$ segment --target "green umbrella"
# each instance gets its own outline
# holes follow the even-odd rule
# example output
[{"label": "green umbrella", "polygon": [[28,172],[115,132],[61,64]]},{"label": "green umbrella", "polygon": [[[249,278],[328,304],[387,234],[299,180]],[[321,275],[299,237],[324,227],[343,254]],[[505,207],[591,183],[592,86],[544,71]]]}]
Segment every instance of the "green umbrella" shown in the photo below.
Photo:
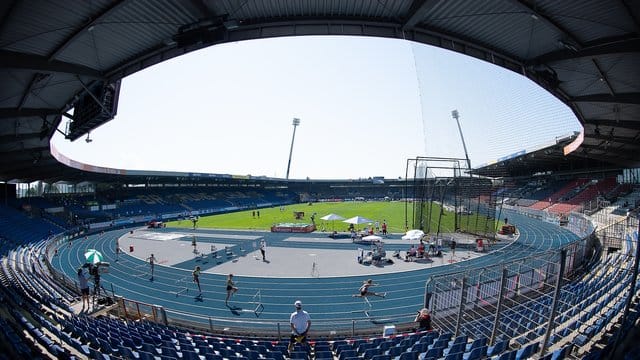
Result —
[{"label": "green umbrella", "polygon": [[85,257],[87,263],[95,264],[100,263],[103,261],[103,255],[98,251],[94,249],[89,249],[84,253],[84,257]]}]

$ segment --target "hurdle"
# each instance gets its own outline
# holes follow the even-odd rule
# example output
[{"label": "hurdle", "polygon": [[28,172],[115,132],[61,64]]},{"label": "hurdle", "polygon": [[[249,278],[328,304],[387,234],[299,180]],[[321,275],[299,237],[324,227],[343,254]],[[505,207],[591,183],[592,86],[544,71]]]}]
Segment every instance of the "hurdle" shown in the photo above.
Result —
[{"label": "hurdle", "polygon": [[148,268],[146,267],[150,266],[146,263],[142,264],[141,264],[134,267],[134,272],[136,273],[132,276],[137,277],[143,277],[149,275],[149,271],[148,271],[144,268]]},{"label": "hurdle", "polygon": [[370,311],[372,310],[372,305],[367,296],[363,296],[364,303],[365,303],[363,311],[365,315],[367,318],[371,318],[371,316],[369,312]]},{"label": "hurdle", "polygon": [[181,283],[183,287],[179,289],[179,290],[175,292],[176,297],[180,296],[182,294],[188,293],[189,288],[188,287],[187,282],[189,278],[190,277],[183,277],[183,278],[176,280],[176,285],[180,286]]},{"label": "hurdle", "polygon": [[[363,302],[363,308],[362,312],[364,313],[367,318],[371,318],[370,312],[372,309],[372,305],[367,296],[362,296]],[[350,313],[358,313],[361,311],[353,311]]]},{"label": "hurdle", "polygon": [[363,301],[364,307],[362,311],[367,319],[372,323],[376,325],[383,325],[391,323],[393,323],[393,319],[383,318],[375,318],[371,313],[373,307],[370,301],[367,297],[368,296],[364,296]]},{"label": "hurdle", "polygon": [[254,295],[252,297],[251,301],[248,302],[253,305],[256,306],[252,309],[241,309],[237,308],[236,311],[244,312],[249,313],[254,313],[255,316],[258,317],[261,315],[264,310],[264,305],[262,304],[261,291],[259,288]]},{"label": "hurdle", "polygon": [[256,317],[259,317],[262,313],[264,311],[264,307],[262,303],[261,292],[259,288],[256,293],[252,298],[252,302],[255,306],[254,310],[253,311]]}]

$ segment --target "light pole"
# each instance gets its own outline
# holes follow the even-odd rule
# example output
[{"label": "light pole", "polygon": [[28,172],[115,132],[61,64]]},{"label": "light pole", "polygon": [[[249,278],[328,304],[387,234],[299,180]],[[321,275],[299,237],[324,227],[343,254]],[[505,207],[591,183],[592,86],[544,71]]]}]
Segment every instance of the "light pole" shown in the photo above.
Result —
[{"label": "light pole", "polygon": [[452,113],[452,117],[456,120],[459,131],[461,138],[465,154],[465,156],[469,172],[471,169],[471,163],[468,154],[465,142],[459,121],[459,114],[457,110],[453,110]]},{"label": "light pole", "polygon": [[293,128],[293,133],[290,150],[286,174],[286,179],[290,178],[289,177],[290,168],[292,155],[293,148],[295,137],[296,130],[297,126],[301,123],[299,118],[293,118],[293,124],[292,122]]}]

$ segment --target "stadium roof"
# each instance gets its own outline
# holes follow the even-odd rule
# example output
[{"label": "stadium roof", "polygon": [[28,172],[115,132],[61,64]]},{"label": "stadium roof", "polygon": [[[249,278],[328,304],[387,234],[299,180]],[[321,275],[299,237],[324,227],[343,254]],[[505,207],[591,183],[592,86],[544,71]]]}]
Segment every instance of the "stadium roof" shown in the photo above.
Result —
[{"label": "stadium roof", "polygon": [[95,178],[92,174],[60,164],[51,154],[49,140],[60,124],[72,118],[71,126],[64,131],[68,139],[78,139],[92,129],[112,119],[117,110],[119,79],[160,62],[199,49],[221,43],[281,36],[317,35],[354,35],[405,39],[436,46],[472,56],[527,76],[567,104],[584,126],[584,141],[573,151],[572,155],[619,167],[640,167],[640,7],[636,0],[529,1],[523,0],[469,1],[464,0],[332,1],[264,0],[210,1],[206,0],[176,1],[127,0],[113,1],[78,1],[11,0],[0,3],[0,171],[0,181],[79,181]]},{"label": "stadium roof", "polygon": [[609,167],[603,167],[601,161],[580,156],[568,151],[572,149],[572,145],[580,142],[579,138],[582,134],[576,133],[571,135],[557,138],[550,142],[528,149],[524,149],[504,156],[500,158],[478,166],[472,170],[472,174],[494,178],[509,177],[529,177],[535,174],[545,174],[552,173],[557,175],[572,174],[586,171],[590,172],[597,171],[601,172],[616,169]]}]

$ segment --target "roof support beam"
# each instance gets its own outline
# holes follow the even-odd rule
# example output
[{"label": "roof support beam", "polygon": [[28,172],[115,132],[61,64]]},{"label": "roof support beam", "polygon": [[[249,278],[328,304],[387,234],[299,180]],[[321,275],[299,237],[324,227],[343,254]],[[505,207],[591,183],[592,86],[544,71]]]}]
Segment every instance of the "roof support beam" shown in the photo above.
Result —
[{"label": "roof support beam", "polygon": [[604,142],[600,145],[590,145],[584,144],[580,146],[582,148],[592,150],[600,151],[611,154],[615,154],[619,157],[626,159],[632,160],[633,158],[632,154],[629,151],[615,147],[612,147]]},{"label": "roof support beam", "polygon": [[609,80],[606,75],[602,70],[600,66],[595,58],[592,58],[592,61],[599,75],[600,79],[600,81],[604,82],[607,87],[611,96],[615,97],[616,95]]},{"label": "roof support beam", "polygon": [[625,9],[627,12],[632,21],[635,26],[636,33],[640,33],[640,21],[636,17],[634,11],[627,1],[623,0],[619,0],[619,1]]},{"label": "roof support beam", "polygon": [[39,73],[35,73],[24,92],[22,97],[18,106],[18,109],[22,109],[31,95],[34,88],[39,82],[47,78],[48,74]]},{"label": "roof support beam", "polygon": [[409,8],[409,11],[407,15],[407,19],[403,25],[401,29],[405,30],[409,29],[413,27],[434,7],[441,1],[439,0],[414,0]]},{"label": "roof support beam", "polygon": [[628,137],[613,136],[603,135],[591,134],[586,137],[588,138],[595,139],[604,141],[608,141],[616,143],[619,143],[632,146],[633,147],[640,147],[640,143],[636,138]]},{"label": "roof support beam", "polygon": [[603,55],[608,55],[622,53],[637,52],[637,49],[640,48],[640,40],[637,36],[633,35],[633,37],[620,37],[600,39],[597,43],[585,43],[583,47],[577,51],[574,51],[566,49],[550,52],[542,55],[528,62],[529,65],[547,63],[571,59],[575,59],[585,57],[595,57]]},{"label": "roof support beam", "polygon": [[198,12],[199,13],[193,16],[198,19],[202,19],[214,16],[208,6],[207,6],[205,1],[199,0],[189,0],[188,2],[191,4],[192,8]]},{"label": "roof support beam", "polygon": [[606,126],[618,128],[622,128],[634,130],[640,130],[640,121],[626,120],[621,120],[599,119],[584,119],[584,124],[590,124],[600,126]]},{"label": "roof support beam", "polygon": [[60,114],[60,110],[52,108],[0,108],[0,119],[4,118],[27,117],[45,117],[51,115],[55,115]]},{"label": "roof support beam", "polygon": [[97,15],[94,19],[88,22],[83,26],[75,32],[68,38],[56,49],[48,56],[48,60],[51,61],[57,57],[65,50],[86,31],[91,31],[93,27],[97,25],[106,18],[126,3],[126,0],[122,0],[116,2],[110,7],[101,13]]},{"label": "roof support beam", "polygon": [[0,34],[3,34],[6,27],[8,26],[9,22],[8,20],[10,19],[16,6],[18,2],[19,1],[15,0],[10,2],[6,0],[4,7],[6,9],[4,13],[0,18]]},{"label": "roof support beam", "polygon": [[10,134],[0,135],[0,143],[3,143],[17,141],[22,141],[37,137],[39,133],[20,133],[18,134]]},{"label": "roof support beam", "polygon": [[103,79],[102,73],[94,69],[85,66],[59,61],[49,61],[46,57],[30,54],[21,53],[3,50],[0,50],[0,68],[26,69],[46,73],[60,73],[73,74],[96,79]]},{"label": "roof support beam", "polygon": [[603,155],[592,154],[586,149],[582,152],[575,152],[571,154],[577,157],[583,158],[586,160],[596,161],[600,161],[607,164],[611,164],[616,165],[622,167],[637,167],[640,165],[638,160],[631,159],[619,157],[614,157]]},{"label": "roof support beam", "polygon": [[[28,147],[25,146],[24,143],[17,144],[13,149],[4,150],[0,150],[3,155],[2,160],[0,160],[0,163],[11,163],[22,164],[24,159],[27,158],[32,159],[37,153],[41,157],[43,151],[49,151],[49,145],[48,141],[44,142],[42,141],[38,141],[40,144],[36,146]],[[25,140],[29,142],[29,139]],[[5,167],[3,164],[3,168]]]},{"label": "roof support beam", "polygon": [[572,102],[593,102],[616,103],[631,104],[640,105],[640,93],[619,93],[612,97],[610,94],[596,94],[586,95],[574,97],[569,99]]},{"label": "roof support beam", "polygon": [[534,6],[533,7],[527,3],[526,3],[521,0],[511,0],[511,3],[531,14],[533,18],[540,21],[549,27],[560,33],[564,39],[571,41],[571,45],[575,46],[579,49],[582,48],[582,44],[573,34],[558,23],[542,10]]}]

